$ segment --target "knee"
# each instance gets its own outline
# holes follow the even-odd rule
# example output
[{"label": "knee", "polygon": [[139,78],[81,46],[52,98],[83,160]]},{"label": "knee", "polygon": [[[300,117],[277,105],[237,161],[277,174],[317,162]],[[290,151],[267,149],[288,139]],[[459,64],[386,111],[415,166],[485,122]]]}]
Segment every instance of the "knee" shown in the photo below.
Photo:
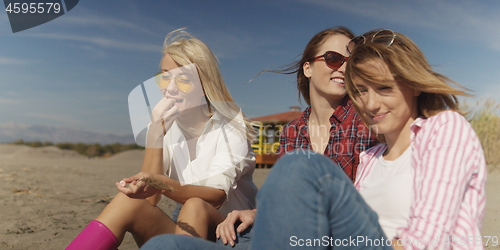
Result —
[{"label": "knee", "polygon": [[211,206],[209,203],[202,199],[197,197],[192,197],[194,198],[189,198],[184,204],[182,209],[195,209],[206,208],[207,206]]},{"label": "knee", "polygon": [[272,178],[287,179],[287,181],[292,181],[296,178],[301,179],[305,176],[309,176],[312,177],[317,174],[322,174],[320,173],[324,171],[317,171],[325,167],[329,168],[333,168],[335,164],[334,164],[332,160],[320,154],[313,151],[305,150],[296,150],[288,153],[280,158],[273,167],[268,177],[268,178]]},{"label": "knee", "polygon": [[124,194],[120,192],[114,196],[109,205],[113,204],[115,206],[125,208],[129,208],[142,207],[142,206],[150,204],[147,200],[143,199],[135,199],[131,198]]},{"label": "knee", "polygon": [[122,193],[118,193],[104,209],[95,219],[99,221],[107,226],[111,231],[116,232],[115,237],[116,235],[120,242],[120,237],[123,237],[120,232],[128,231],[135,222],[137,218],[142,217],[136,215],[143,214],[145,210],[145,206],[153,206],[148,202],[141,199],[132,199]]},{"label": "knee", "polygon": [[273,167],[268,177],[275,175],[276,178],[285,179],[289,181],[294,181],[296,178],[298,182],[305,177],[316,178],[320,178],[325,175],[332,175],[341,178],[345,175],[344,171],[329,158],[316,152],[307,150],[297,150],[288,153],[279,159]]},{"label": "knee", "polygon": [[[299,194],[303,192],[302,189],[307,187],[320,188],[321,182],[326,178],[332,178],[342,180],[343,178],[347,178],[343,170],[338,167],[332,160],[325,156],[312,151],[298,150],[289,153],[280,158],[276,164],[273,167],[258,194],[258,197],[264,195],[268,196],[283,195],[288,195]],[[348,182],[352,185],[352,182]]]},{"label": "knee", "polygon": [[105,211],[111,211],[111,214],[130,214],[134,215],[142,212],[147,207],[154,206],[145,199],[133,199],[120,192],[112,199],[110,203],[106,206]]},{"label": "knee", "polygon": [[208,213],[209,208],[211,205],[207,202],[202,199],[197,197],[192,197],[194,198],[189,198],[183,205],[181,209],[179,214],[179,218],[188,215],[191,217],[194,216],[199,217],[203,217],[207,215]]}]

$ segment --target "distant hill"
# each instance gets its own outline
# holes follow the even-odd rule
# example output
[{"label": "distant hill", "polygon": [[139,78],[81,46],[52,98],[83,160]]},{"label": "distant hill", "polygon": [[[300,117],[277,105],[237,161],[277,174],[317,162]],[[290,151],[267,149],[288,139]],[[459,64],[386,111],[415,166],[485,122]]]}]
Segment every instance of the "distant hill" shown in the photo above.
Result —
[{"label": "distant hill", "polygon": [[110,144],[114,143],[131,144],[135,143],[132,133],[128,136],[122,136],[111,134],[104,134],[86,131],[81,129],[71,127],[63,126],[30,125],[15,123],[5,123],[0,125],[0,142],[12,142],[21,139],[25,141],[36,141],[58,143],[68,142],[69,143],[88,143]]}]

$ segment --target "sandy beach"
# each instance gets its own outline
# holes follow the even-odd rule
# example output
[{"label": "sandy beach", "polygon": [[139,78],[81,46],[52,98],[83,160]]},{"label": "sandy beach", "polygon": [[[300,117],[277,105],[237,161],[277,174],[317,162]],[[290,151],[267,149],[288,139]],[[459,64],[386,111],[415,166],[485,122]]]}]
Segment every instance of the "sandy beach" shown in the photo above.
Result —
[{"label": "sandy beach", "polygon": [[[32,148],[27,146],[0,144],[0,216],[2,227],[0,231],[0,249],[64,249],[77,234],[93,219],[98,215],[110,200],[117,192],[114,183],[139,171],[145,151],[137,150],[127,151],[105,159],[89,159],[72,151],[63,150],[53,147]],[[487,205],[482,232],[483,236],[500,237],[500,175],[500,171],[496,170],[489,173],[487,185]],[[257,169],[254,174],[254,180],[258,187],[262,185],[270,169]],[[127,234],[119,250],[138,249],[130,234]],[[174,202],[164,197],[158,205],[168,214],[174,209]],[[486,249],[500,249],[490,245]]]}]

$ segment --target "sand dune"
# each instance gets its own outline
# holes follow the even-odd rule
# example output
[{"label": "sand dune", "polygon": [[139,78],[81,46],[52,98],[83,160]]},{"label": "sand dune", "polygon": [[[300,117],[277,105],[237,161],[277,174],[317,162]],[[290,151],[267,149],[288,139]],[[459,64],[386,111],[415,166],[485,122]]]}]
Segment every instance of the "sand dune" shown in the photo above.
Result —
[{"label": "sand dune", "polygon": [[[53,147],[33,148],[22,146],[0,144],[0,219],[2,226],[0,233],[0,249],[64,249],[77,234],[93,219],[100,213],[112,196],[118,192],[113,183],[119,180],[137,173],[141,167],[144,151],[134,150],[121,153],[106,159],[89,159],[74,152],[60,149]],[[488,201],[483,229],[483,235],[500,237],[500,196],[498,192],[500,188],[500,172],[493,172],[488,177],[488,184],[487,191]],[[257,169],[254,174],[255,183],[260,187],[270,170]],[[129,233],[119,250],[138,249]],[[173,202],[165,197],[160,203],[160,207],[169,214],[174,208]],[[486,249],[500,249],[490,247]]]},{"label": "sand dune", "polygon": [[72,150],[64,150],[54,146],[50,146],[34,148],[24,145],[15,145],[1,144],[0,149],[0,159],[5,158],[9,159],[17,158],[15,159],[26,158],[70,158],[74,159],[81,158],[86,158],[85,156],[81,155],[76,152]]},{"label": "sand dune", "polygon": [[105,159],[108,161],[137,161],[138,158],[139,160],[140,158],[141,162],[144,157],[144,150],[135,149],[133,150],[129,150],[122,152],[121,152]]}]

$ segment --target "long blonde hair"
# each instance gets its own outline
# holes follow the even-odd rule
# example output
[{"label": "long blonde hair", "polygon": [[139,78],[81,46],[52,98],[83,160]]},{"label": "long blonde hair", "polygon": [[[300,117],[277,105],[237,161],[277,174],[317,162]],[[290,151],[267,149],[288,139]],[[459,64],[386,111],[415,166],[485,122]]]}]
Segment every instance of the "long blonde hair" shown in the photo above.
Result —
[{"label": "long blonde hair", "polygon": [[[220,72],[218,65],[218,60],[205,43],[197,39],[181,28],[171,32],[166,36],[163,47],[163,54],[168,53],[175,62],[182,66],[194,63],[197,69],[205,95],[209,109],[212,112],[214,108],[218,113],[232,121],[235,117],[239,115],[241,111],[230,94]],[[245,134],[250,141],[254,139],[255,133],[250,121],[241,113],[245,126]],[[237,128],[241,126],[234,126]]]},{"label": "long blonde hair", "polygon": [[[470,96],[467,89],[447,77],[432,70],[424,55],[415,43],[407,37],[399,33],[394,32],[395,35],[393,43],[390,45],[371,42],[372,37],[378,31],[371,31],[364,34],[366,42],[355,47],[347,62],[345,74],[345,85],[348,93],[355,106],[356,111],[360,114],[359,105],[356,101],[356,94],[358,90],[354,84],[352,79],[361,79],[365,81],[384,86],[388,85],[382,81],[378,80],[376,76],[359,66],[369,60],[378,59],[383,60],[387,65],[395,80],[400,83],[414,90],[422,92],[417,98],[417,107],[419,116],[423,116],[427,118],[437,114],[445,110],[453,110],[465,115],[464,111],[460,110],[457,95]],[[369,126],[366,120],[361,116],[364,123]],[[451,86],[450,83],[456,86],[456,87]]]}]

